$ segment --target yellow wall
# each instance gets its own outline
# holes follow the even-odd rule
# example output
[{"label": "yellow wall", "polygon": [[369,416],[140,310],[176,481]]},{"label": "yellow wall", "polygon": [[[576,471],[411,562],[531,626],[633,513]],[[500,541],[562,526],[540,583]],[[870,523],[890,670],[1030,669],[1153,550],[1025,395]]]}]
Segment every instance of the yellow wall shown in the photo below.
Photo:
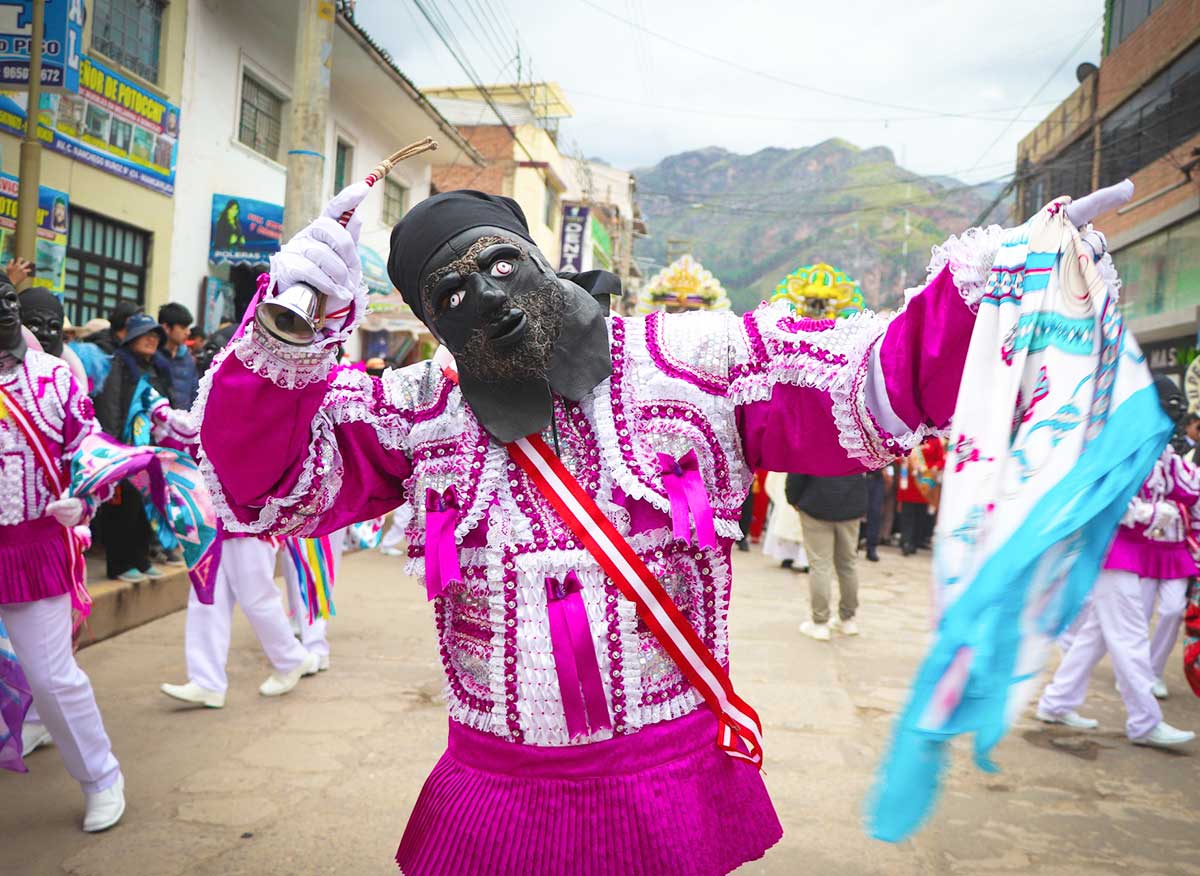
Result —
[{"label": "yellow wall", "polygon": [[[561,183],[557,173],[560,155],[556,143],[544,130],[533,125],[523,125],[516,128],[518,138],[533,157],[533,161],[549,163],[549,170],[517,166],[514,171],[512,186],[512,196],[522,207],[535,242],[550,262],[552,267],[557,267],[559,260],[559,236],[561,217],[561,205],[556,209],[553,216],[553,226],[547,226],[544,221],[548,179],[551,188],[557,188]],[[521,146],[514,143],[514,160],[518,163],[531,161],[530,157]]]},{"label": "yellow wall", "polygon": [[[71,160],[65,156],[42,148],[41,184],[68,192],[71,207],[80,207],[153,233],[147,267],[145,310],[155,316],[158,306],[168,300],[169,263],[174,211],[174,199],[119,177]],[[165,6],[163,20],[163,42],[160,53],[159,83],[148,82],[90,47],[93,16],[89,14],[84,33],[85,54],[94,56],[111,68],[176,105],[180,102],[182,79],[187,2],[174,2]],[[0,156],[4,172],[18,176],[20,138],[0,131]],[[180,118],[181,136],[187,136],[187,118]]]}]

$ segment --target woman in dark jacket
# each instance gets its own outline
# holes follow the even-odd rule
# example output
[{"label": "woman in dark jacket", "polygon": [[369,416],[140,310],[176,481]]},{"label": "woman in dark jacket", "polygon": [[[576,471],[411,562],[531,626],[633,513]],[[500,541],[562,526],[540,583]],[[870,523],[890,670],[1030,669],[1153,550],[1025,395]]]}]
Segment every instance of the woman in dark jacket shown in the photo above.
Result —
[{"label": "woman in dark jacket", "polygon": [[[127,319],[125,340],[113,355],[112,368],[95,403],[96,418],[105,432],[117,441],[133,443],[127,431],[127,420],[138,384],[144,376],[153,388],[167,398],[170,388],[170,376],[155,355],[164,338],[164,332],[157,322],[145,314],[136,314]],[[122,481],[113,499],[102,507],[96,522],[99,537],[105,547],[108,578],[133,582],[162,577],[164,573],[152,564],[149,556],[152,534],[141,496],[129,481]]]}]

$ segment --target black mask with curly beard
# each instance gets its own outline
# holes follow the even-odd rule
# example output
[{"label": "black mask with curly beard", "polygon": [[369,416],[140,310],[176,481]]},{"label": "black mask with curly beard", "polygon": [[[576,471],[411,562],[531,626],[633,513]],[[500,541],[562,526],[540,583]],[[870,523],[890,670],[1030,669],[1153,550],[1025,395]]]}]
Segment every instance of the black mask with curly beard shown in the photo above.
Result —
[{"label": "black mask with curly beard", "polygon": [[486,225],[463,231],[444,244],[427,260],[421,273],[419,306],[430,329],[456,358],[461,389],[477,418],[492,436],[505,443],[549,427],[552,414],[552,392],[577,401],[612,373],[605,307],[576,284],[554,275],[539,249],[506,230]]}]

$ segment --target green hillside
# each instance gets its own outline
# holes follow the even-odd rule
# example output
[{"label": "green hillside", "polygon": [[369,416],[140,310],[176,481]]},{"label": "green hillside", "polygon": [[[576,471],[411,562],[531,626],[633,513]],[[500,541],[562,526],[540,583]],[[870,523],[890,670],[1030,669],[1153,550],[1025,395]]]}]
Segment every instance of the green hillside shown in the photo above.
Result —
[{"label": "green hillside", "polygon": [[[636,254],[655,263],[649,274],[666,263],[669,238],[688,239],[693,254],[723,282],[737,310],[749,309],[769,294],[783,276],[798,266],[823,260],[849,273],[859,282],[871,307],[896,305],[905,285],[915,285],[924,272],[931,246],[968,227],[989,203],[982,193],[951,180],[926,178],[900,168],[887,148],[862,149],[837,138],[807,148],[793,150],[769,148],[745,157],[714,147],[669,156],[654,167],[637,171],[638,195],[651,235],[638,243]],[[902,255],[906,238],[909,256]]]}]

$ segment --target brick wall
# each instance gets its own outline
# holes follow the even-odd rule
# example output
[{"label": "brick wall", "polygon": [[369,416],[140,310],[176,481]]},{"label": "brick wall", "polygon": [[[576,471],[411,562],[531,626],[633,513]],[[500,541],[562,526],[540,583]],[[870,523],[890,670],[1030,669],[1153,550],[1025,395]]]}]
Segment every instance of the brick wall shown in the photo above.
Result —
[{"label": "brick wall", "polygon": [[[1122,213],[1111,211],[1096,220],[1095,225],[1110,237],[1118,236],[1189,200],[1194,201],[1200,194],[1200,167],[1192,172],[1193,182],[1166,193],[1133,210]],[[1200,135],[1197,135],[1165,156],[1153,162],[1131,177],[1135,186],[1134,203],[1184,179],[1178,167],[1193,160],[1192,150],[1200,146]]]},{"label": "brick wall", "polygon": [[495,194],[511,195],[512,175],[516,163],[513,158],[514,140],[507,129],[499,125],[461,126],[457,128],[471,144],[487,161],[483,168],[467,163],[432,167],[432,183],[440,191],[468,188]]},{"label": "brick wall", "polygon": [[1140,27],[1103,60],[1100,71],[1100,85],[1097,108],[1099,118],[1105,116],[1178,55],[1200,36],[1200,0],[1166,0]]}]

